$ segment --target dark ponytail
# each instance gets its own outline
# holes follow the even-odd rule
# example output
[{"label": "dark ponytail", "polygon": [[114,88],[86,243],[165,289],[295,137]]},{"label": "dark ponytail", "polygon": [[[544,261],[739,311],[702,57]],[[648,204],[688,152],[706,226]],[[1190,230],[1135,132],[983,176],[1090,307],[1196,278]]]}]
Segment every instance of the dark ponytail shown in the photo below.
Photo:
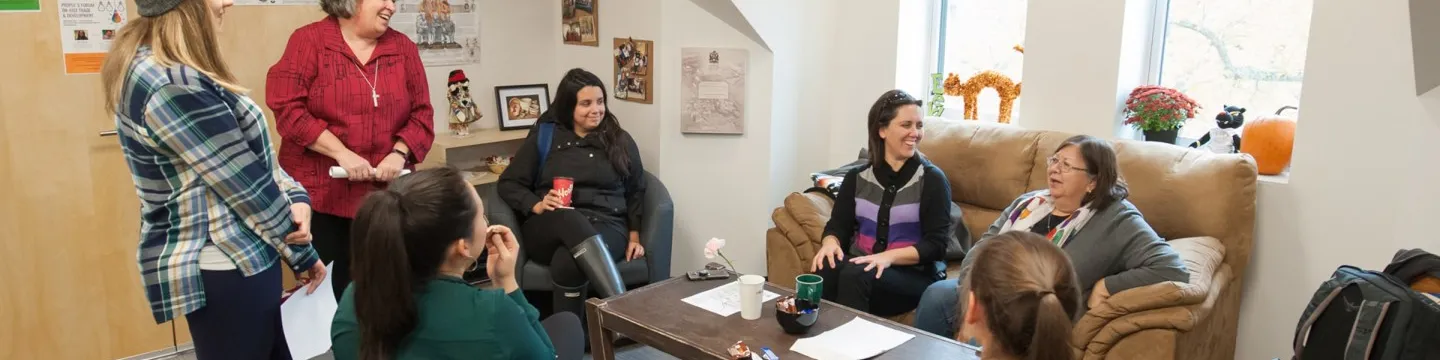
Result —
[{"label": "dark ponytail", "polygon": [[394,358],[401,342],[415,328],[418,315],[414,295],[429,280],[435,277],[446,258],[446,252],[455,241],[472,237],[478,207],[461,175],[455,169],[442,168],[418,172],[398,178],[385,190],[376,191],[367,196],[358,211],[351,228],[352,257],[351,262],[353,300],[361,337],[359,353],[362,360],[377,360]]},{"label": "dark ponytail", "polygon": [[609,105],[608,89],[598,76],[581,68],[575,68],[568,71],[557,86],[556,96],[546,113],[566,128],[573,129],[574,125],[574,110],[578,103],[578,94],[583,88],[593,86],[599,88],[606,106],[605,114],[594,132],[598,133],[614,170],[623,177],[630,176],[630,160],[629,145],[626,141],[625,131],[620,125],[616,116]]},{"label": "dark ponytail", "polygon": [[967,280],[976,300],[984,310],[985,323],[995,343],[984,344],[987,350],[993,348],[1005,354],[1027,360],[1072,360],[1073,353],[1069,345],[1074,317],[1079,309],[1080,293],[1077,276],[1067,255],[1055,245],[1036,234],[1026,231],[1010,231],[991,238],[978,244],[973,254],[975,260]]},{"label": "dark ponytail", "polygon": [[362,360],[378,360],[393,357],[400,342],[415,326],[417,311],[412,293],[413,287],[402,227],[404,212],[399,195],[389,190],[381,190],[367,197],[353,224],[352,233],[353,252],[351,270],[355,274],[354,299],[355,310],[361,326],[361,347],[360,352]]}]

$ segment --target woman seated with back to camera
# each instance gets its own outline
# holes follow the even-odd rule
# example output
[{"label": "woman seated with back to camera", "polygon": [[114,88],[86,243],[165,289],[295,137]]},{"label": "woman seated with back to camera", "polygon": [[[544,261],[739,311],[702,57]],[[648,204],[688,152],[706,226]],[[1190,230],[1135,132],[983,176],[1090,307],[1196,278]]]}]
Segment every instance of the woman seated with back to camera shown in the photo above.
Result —
[{"label": "woman seated with back to camera", "polygon": [[1074,358],[1069,343],[1073,320],[1080,312],[1080,290],[1072,264],[1063,251],[1037,234],[1024,231],[1010,231],[998,235],[975,247],[971,255],[975,259],[965,287],[962,333],[961,338],[974,338],[982,348],[982,359],[1070,360]]},{"label": "woman seated with back to camera", "polygon": [[[823,297],[849,307],[881,316],[893,316],[913,310],[928,285],[943,278],[943,267],[940,263],[955,225],[950,210],[951,193],[946,175],[922,156],[916,149],[923,136],[923,121],[920,108],[921,101],[899,90],[892,90],[882,95],[873,105],[868,116],[868,132],[871,163],[849,171],[845,176],[822,238],[822,246],[813,259],[812,270],[824,278]],[[962,226],[960,235],[969,237]]]},{"label": "woman seated with back to camera", "polygon": [[[368,195],[359,208],[353,226],[354,285],[346,288],[331,328],[335,359],[384,359],[580,359],[583,355],[583,336],[578,316],[561,313],[540,322],[537,310],[526,301],[515,278],[515,258],[519,246],[510,228],[487,225],[480,197],[456,169],[440,168],[398,177],[387,188]],[[487,254],[486,272],[499,288],[476,289],[462,279],[463,273],[477,265],[481,253]]]},{"label": "woman seated with back to camera", "polygon": [[[1066,139],[1048,160],[1048,188],[1022,195],[1006,208],[976,244],[978,246],[998,234],[1011,230],[1028,231],[1041,235],[1064,250],[1074,265],[1081,284],[1094,284],[1081,295],[1089,302],[1082,304],[1081,313],[1114,293],[1137,287],[1168,281],[1188,282],[1188,274],[1178,254],[1152,230],[1138,210],[1127,200],[1128,190],[1123,180],[1119,178],[1118,161],[1113,149],[1105,140],[1085,135],[1079,135]],[[916,313],[916,328],[953,338],[958,303],[961,293],[959,281],[945,280],[931,285],[925,292]],[[965,278],[973,259],[968,257],[962,261],[960,279]]]}]

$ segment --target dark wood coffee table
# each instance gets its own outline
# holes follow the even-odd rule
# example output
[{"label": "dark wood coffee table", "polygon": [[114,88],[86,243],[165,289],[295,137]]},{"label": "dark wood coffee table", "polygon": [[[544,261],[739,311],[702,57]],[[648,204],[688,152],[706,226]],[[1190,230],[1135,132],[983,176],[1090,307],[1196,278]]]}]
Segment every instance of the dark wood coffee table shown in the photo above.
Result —
[{"label": "dark wood coffee table", "polygon": [[[593,359],[599,360],[614,360],[613,340],[617,333],[682,359],[728,359],[727,348],[738,341],[743,341],[757,351],[762,347],[768,347],[783,360],[811,358],[788,350],[797,339],[817,335],[842,325],[857,317],[915,335],[913,339],[881,355],[876,359],[978,359],[978,350],[973,347],[879,317],[864,313],[827,301],[822,304],[821,317],[806,336],[785,334],[774,317],[774,299],[762,305],[762,317],[757,320],[743,320],[738,313],[725,318],[682,301],[686,297],[733,282],[737,278],[732,276],[730,280],[694,281],[679,277],[634,290],[610,299],[589,299],[586,308]],[[766,289],[782,296],[794,294],[793,290],[767,282]]]}]

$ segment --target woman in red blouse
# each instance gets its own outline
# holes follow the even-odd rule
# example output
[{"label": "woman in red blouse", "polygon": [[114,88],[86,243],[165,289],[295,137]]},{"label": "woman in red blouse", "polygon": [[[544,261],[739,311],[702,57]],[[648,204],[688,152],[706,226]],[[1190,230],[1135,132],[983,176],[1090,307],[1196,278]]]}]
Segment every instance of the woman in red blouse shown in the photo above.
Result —
[{"label": "woman in red blouse", "polygon": [[[270,68],[267,79],[267,103],[274,112],[278,131],[282,139],[279,155],[279,164],[310,192],[315,213],[312,222],[313,244],[323,257],[337,262],[334,271],[335,295],[342,295],[350,280],[348,272],[350,224],[364,195],[381,188],[404,170],[423,160],[434,139],[433,118],[426,78],[416,45],[404,35],[389,28],[389,21],[396,11],[394,2],[382,0],[320,0],[321,7],[330,16],[300,28],[293,33],[280,60]],[[332,166],[344,167],[349,178],[331,178],[328,174]]]}]

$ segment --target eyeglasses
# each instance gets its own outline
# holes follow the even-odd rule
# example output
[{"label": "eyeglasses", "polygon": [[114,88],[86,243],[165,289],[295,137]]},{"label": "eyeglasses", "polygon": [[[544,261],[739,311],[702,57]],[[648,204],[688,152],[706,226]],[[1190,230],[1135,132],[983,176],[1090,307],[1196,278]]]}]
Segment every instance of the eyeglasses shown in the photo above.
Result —
[{"label": "eyeglasses", "polygon": [[1088,169],[1086,168],[1075,167],[1067,163],[1062,161],[1057,155],[1053,155],[1047,159],[1047,166],[1053,166],[1060,165],[1059,169],[1061,173],[1070,173],[1074,171],[1088,171]]}]

